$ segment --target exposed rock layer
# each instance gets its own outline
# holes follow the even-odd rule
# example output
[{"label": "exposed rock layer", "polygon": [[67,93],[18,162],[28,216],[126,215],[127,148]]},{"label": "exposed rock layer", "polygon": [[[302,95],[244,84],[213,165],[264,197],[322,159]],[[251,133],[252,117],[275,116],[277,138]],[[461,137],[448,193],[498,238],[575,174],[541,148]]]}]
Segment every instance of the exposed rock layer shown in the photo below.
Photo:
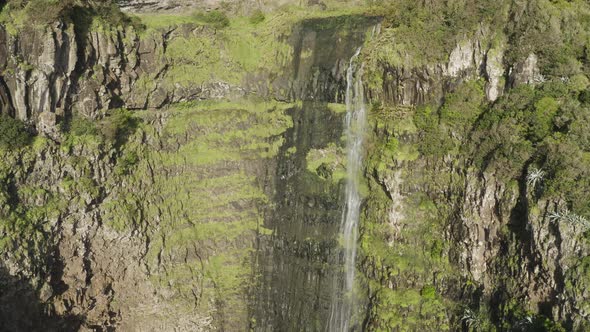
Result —
[{"label": "exposed rock layer", "polygon": [[[23,206],[31,210],[52,206],[52,198],[66,199],[56,215],[44,210],[41,232],[49,241],[31,240],[30,253],[4,254],[0,278],[14,289],[0,293],[2,315],[10,302],[17,302],[18,317],[35,317],[28,326],[19,319],[6,328],[14,330],[33,329],[44,320],[54,329],[193,330],[216,328],[225,330],[322,329],[328,314],[329,293],[340,208],[338,184],[335,180],[338,160],[329,160],[310,172],[308,156],[312,149],[321,154],[341,148],[341,116],[327,104],[344,100],[346,62],[378,20],[370,17],[347,16],[343,18],[313,19],[297,23],[288,35],[275,36],[289,45],[293,57],[278,65],[282,72],[250,72],[232,83],[217,78],[174,85],[167,81],[175,64],[171,43],[217,38],[215,29],[186,23],[141,36],[133,27],[84,31],[63,22],[14,36],[0,28],[0,111],[33,124],[39,132],[51,139],[25,153],[9,155],[11,163],[3,168],[2,214]],[[532,310],[575,326],[590,314],[582,305],[590,296],[584,291],[566,289],[566,269],[575,257],[589,254],[572,234],[574,226],[552,224],[548,216],[561,202],[535,202],[524,177],[515,185],[503,182],[493,174],[473,172],[466,160],[420,158],[411,150],[396,162],[367,172],[367,178],[379,184],[370,190],[387,196],[380,207],[367,202],[367,217],[375,210],[384,211],[387,237],[381,246],[428,250],[420,238],[433,231],[425,221],[433,212],[414,211],[417,194],[433,197],[451,210],[436,236],[451,244],[446,264],[428,262],[428,271],[400,272],[407,263],[393,256],[390,266],[368,259],[362,262],[370,301],[379,296],[373,287],[425,289],[433,283],[454,300],[480,296],[488,303],[510,301],[500,290],[517,288]],[[380,64],[375,69],[382,85],[366,87],[370,98],[389,105],[410,106],[440,102],[449,91],[466,80],[483,79],[486,98],[493,102],[514,85],[542,83],[537,56],[531,53],[522,63],[505,64],[505,43],[489,44],[488,29],[481,28],[470,38],[460,41],[443,62],[420,66]],[[147,125],[134,133],[122,147],[114,143],[64,137],[60,126],[79,114],[98,123],[118,107],[154,112],[141,117]],[[250,111],[241,98],[250,95],[287,102],[304,100],[302,107],[290,107],[288,119],[277,105]],[[234,99],[245,105],[224,105],[206,110],[194,108],[167,110],[173,104],[193,101]],[[129,1],[126,8],[139,11],[186,10],[182,3]],[[376,123],[377,144],[392,136],[409,145],[420,139],[409,130],[383,129]],[[228,240],[217,240],[216,221],[231,230],[246,230]],[[458,318],[448,314],[434,317],[438,324],[459,326]],[[461,272],[457,279],[447,278],[446,271],[451,266]],[[130,170],[122,166],[134,154],[139,160]],[[369,313],[364,323],[367,328],[376,318]],[[461,288],[463,284],[477,285],[473,291]],[[417,271],[422,262],[412,254]],[[217,2],[198,4],[215,9]],[[247,219],[250,224],[232,224]],[[214,186],[212,178],[224,183]]]}]

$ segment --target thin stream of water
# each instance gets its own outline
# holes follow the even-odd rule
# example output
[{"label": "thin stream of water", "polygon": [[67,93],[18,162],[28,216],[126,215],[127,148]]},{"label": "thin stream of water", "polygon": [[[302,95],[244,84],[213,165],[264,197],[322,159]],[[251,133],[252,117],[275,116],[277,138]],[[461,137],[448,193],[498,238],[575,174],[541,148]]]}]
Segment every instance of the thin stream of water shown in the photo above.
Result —
[{"label": "thin stream of water", "polygon": [[341,231],[344,259],[344,275],[337,280],[332,301],[330,318],[328,330],[333,332],[348,331],[354,324],[354,315],[353,310],[355,306],[354,281],[357,246],[358,228],[360,212],[361,197],[359,191],[359,175],[361,171],[363,160],[363,145],[366,128],[366,110],[362,80],[363,70],[362,64],[357,70],[355,61],[359,55],[361,49],[359,48],[351,59],[347,71],[346,112],[347,166],[347,179],[345,191],[345,203],[342,215],[341,226]]}]

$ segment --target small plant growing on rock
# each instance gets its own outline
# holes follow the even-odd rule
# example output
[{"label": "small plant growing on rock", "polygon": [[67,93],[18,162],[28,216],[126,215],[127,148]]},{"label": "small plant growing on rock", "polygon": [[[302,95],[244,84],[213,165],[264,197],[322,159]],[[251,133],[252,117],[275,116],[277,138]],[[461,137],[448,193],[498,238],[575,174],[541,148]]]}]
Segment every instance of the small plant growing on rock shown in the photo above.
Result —
[{"label": "small plant growing on rock", "polygon": [[119,157],[118,163],[115,169],[115,173],[120,176],[128,174],[133,166],[134,166],[139,162],[139,158],[138,154],[134,151],[130,151],[125,154],[120,158]]},{"label": "small plant growing on rock", "polygon": [[566,209],[567,210],[552,212],[549,216],[549,220],[553,222],[568,222],[573,224],[582,226],[585,229],[590,229],[590,221],[585,217],[574,213]]},{"label": "small plant growing on rock", "polygon": [[265,20],[265,16],[263,12],[260,10],[256,10],[250,17],[249,22],[250,20],[250,23],[255,25],[260,23],[264,21]]},{"label": "small plant growing on rock", "polygon": [[136,130],[139,124],[139,119],[135,117],[131,111],[124,109],[117,109],[111,111],[109,115],[101,122],[101,131],[103,136],[109,140],[115,143],[115,146],[119,147],[125,143],[130,135]]},{"label": "small plant growing on rock", "polygon": [[79,115],[75,115],[68,123],[64,123],[64,130],[67,131],[76,136],[82,136],[86,135],[91,136],[95,136],[99,134],[99,130],[96,125],[95,121]]},{"label": "small plant growing on rock", "polygon": [[218,10],[214,10],[209,12],[198,12],[194,15],[197,20],[207,25],[209,25],[217,29],[221,29],[229,26],[230,22],[226,14]]},{"label": "small plant growing on rock", "polygon": [[533,168],[529,173],[527,176],[527,184],[533,188],[534,188],[544,179],[545,173],[543,170],[539,169]]},{"label": "small plant growing on rock", "polygon": [[481,323],[479,318],[475,312],[469,308],[465,308],[461,317],[461,322],[462,322],[466,325],[469,330],[477,330]]},{"label": "small plant growing on rock", "polygon": [[526,331],[529,327],[533,325],[533,319],[531,316],[527,316],[519,320],[515,323],[514,328],[520,331]]}]

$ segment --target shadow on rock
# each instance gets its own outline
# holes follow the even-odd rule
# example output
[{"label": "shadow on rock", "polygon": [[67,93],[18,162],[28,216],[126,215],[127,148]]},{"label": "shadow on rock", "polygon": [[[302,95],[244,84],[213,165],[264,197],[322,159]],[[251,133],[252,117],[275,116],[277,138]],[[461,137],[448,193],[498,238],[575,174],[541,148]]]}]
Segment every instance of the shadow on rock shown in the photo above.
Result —
[{"label": "shadow on rock", "polygon": [[58,331],[78,331],[82,323],[82,317],[76,316],[59,316],[54,313],[51,305],[45,304],[40,298],[39,291],[36,290],[26,281],[17,277],[10,275],[6,269],[0,265],[0,332],[17,332],[24,331],[28,332],[39,331],[49,332]]}]

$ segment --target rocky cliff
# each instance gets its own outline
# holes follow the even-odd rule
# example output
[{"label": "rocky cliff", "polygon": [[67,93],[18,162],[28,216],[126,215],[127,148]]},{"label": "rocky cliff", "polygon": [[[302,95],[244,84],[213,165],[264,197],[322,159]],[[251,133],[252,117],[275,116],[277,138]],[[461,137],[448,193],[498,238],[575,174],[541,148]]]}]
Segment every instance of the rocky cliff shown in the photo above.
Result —
[{"label": "rocky cliff", "polygon": [[[289,326],[282,315],[270,316],[252,304],[273,307],[277,301],[298,303],[302,300],[287,293],[269,296],[263,290],[276,292],[284,274],[263,269],[278,259],[290,265],[291,250],[282,246],[301,246],[281,220],[288,213],[271,202],[288,202],[283,171],[287,164],[297,159],[295,172],[307,171],[304,166],[307,151],[340,139],[342,116],[328,108],[328,102],[343,101],[345,63],[378,19],[353,14],[333,17],[296,19],[277,30],[274,24],[261,37],[258,26],[220,29],[192,20],[161,26],[131,24],[116,26],[101,17],[88,16],[83,20],[64,19],[56,24],[2,33],[4,61],[2,113],[27,123],[33,136],[24,147],[3,146],[3,212],[3,286],[2,299],[2,316],[19,318],[5,321],[4,328],[11,330],[47,329],[60,330],[239,330]],[[326,312],[320,312],[300,325],[323,324]],[[326,138],[313,142],[297,138],[300,130]],[[316,109],[322,109],[328,120],[317,122]],[[292,132],[295,120],[309,118]],[[327,43],[335,43],[330,50],[320,46]],[[23,291],[31,296],[18,300]],[[259,51],[257,42],[268,46]],[[304,186],[291,178],[292,185]],[[302,100],[319,105],[300,104]]]},{"label": "rocky cliff", "polygon": [[[587,208],[586,196],[555,189],[574,178],[586,187],[584,172],[557,155],[568,150],[580,159],[587,158],[586,145],[574,143],[581,136],[553,121],[568,112],[562,107],[573,107],[579,115],[587,113],[587,105],[579,102],[579,88],[564,76],[573,73],[564,67],[557,71],[547,67],[561,61],[536,46],[539,53],[527,53],[525,45],[510,44],[514,39],[526,43],[513,26],[525,23],[510,21],[516,16],[536,15],[547,17],[539,3],[523,5],[514,4],[505,7],[506,20],[490,17],[493,22],[506,24],[505,28],[489,27],[484,20],[468,33],[456,36],[455,43],[440,44],[445,56],[428,55],[429,51],[389,44],[406,42],[406,32],[400,27],[385,29],[365,55],[371,65],[367,79],[373,101],[374,145],[371,150],[367,173],[371,190],[365,208],[366,217],[362,242],[366,256],[363,266],[373,297],[369,328],[391,330],[456,330],[460,327],[469,330],[586,330],[588,322],[584,301],[579,295],[586,279],[581,276],[588,248],[583,244],[587,225],[586,218],[579,213]],[[554,34],[577,29],[567,23],[536,28],[558,39]],[[574,75],[587,75],[587,60],[577,59],[583,64]],[[538,127],[541,114],[547,114],[545,129]],[[453,307],[462,314],[453,317],[448,310]],[[548,111],[544,101],[556,102]],[[582,116],[577,118],[581,126],[587,125]],[[551,319],[563,324],[552,325]]]},{"label": "rocky cliff", "polygon": [[585,16],[590,10],[581,2],[554,4],[547,1],[521,3],[466,1],[463,11],[442,3],[421,4],[398,0],[394,9],[384,2],[362,7],[354,2],[314,2],[288,7],[279,1],[257,2],[257,16],[248,2],[118,1],[122,9],[140,16],[123,15],[116,9],[78,1],[47,22],[31,17],[32,4],[6,4],[0,17],[0,117],[4,134],[0,135],[0,258],[0,329],[15,331],[43,330],[76,331],[324,330],[328,320],[334,279],[338,274],[338,237],[345,172],[343,130],[346,71],[350,58],[360,46],[372,132],[367,144],[357,285],[363,294],[356,312],[363,330],[405,331],[478,330],[583,331],[588,328],[588,189],[589,61]]}]

